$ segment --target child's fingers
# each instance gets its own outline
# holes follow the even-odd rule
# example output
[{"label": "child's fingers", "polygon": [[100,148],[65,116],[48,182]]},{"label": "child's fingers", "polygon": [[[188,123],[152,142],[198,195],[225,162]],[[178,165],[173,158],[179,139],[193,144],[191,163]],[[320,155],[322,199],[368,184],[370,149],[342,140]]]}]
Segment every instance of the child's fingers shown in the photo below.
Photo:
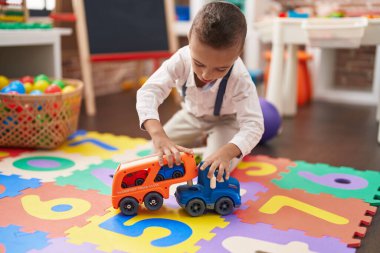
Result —
[{"label": "child's fingers", "polygon": [[177,145],[176,147],[179,151],[191,154],[194,154],[194,151],[191,149],[180,146]]},{"label": "child's fingers", "polygon": [[226,170],[226,177],[225,175],[226,180],[228,180],[230,176],[230,170],[228,167]]},{"label": "child's fingers", "polygon": [[214,175],[216,169],[219,165],[219,162],[218,164],[215,160],[211,165],[207,176],[208,176],[209,180],[210,179],[213,177],[215,177],[215,173]]},{"label": "child's fingers", "polygon": [[181,163],[181,155],[179,150],[175,147],[174,146],[171,150],[174,155],[176,165],[180,165]]},{"label": "child's fingers", "polygon": [[219,167],[219,169],[216,180],[219,182],[223,182],[223,175],[226,169],[225,168],[222,163]]},{"label": "child's fingers", "polygon": [[207,161],[205,161],[202,163],[202,167],[201,165],[200,170],[204,170],[209,166],[211,162]]},{"label": "child's fingers", "polygon": [[157,154],[158,161],[160,166],[163,166],[164,164],[163,156],[163,152],[161,151],[160,150]]},{"label": "child's fingers", "polygon": [[210,187],[211,189],[215,189],[216,187],[216,178],[213,174],[213,176],[210,180]]},{"label": "child's fingers", "polygon": [[169,149],[165,148],[164,151],[167,161],[169,168],[172,168],[173,166],[173,157],[172,153]]}]

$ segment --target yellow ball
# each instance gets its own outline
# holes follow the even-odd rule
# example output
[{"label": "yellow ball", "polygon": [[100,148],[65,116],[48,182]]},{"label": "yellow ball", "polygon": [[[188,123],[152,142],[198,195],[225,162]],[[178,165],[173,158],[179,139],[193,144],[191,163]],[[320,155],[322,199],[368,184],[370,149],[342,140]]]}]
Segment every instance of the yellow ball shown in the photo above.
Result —
[{"label": "yellow ball", "polygon": [[1,89],[8,85],[9,83],[9,81],[7,77],[0,75],[0,89]]},{"label": "yellow ball", "polygon": [[33,89],[33,84],[28,82],[26,83],[24,83],[25,93],[29,94]]},{"label": "yellow ball", "polygon": [[38,90],[42,92],[44,92],[49,85],[49,82],[45,80],[39,80],[35,82],[34,85],[33,90]]},{"label": "yellow ball", "polygon": [[68,93],[76,90],[77,89],[73,86],[67,85],[69,86],[67,86],[62,89],[62,93]]}]

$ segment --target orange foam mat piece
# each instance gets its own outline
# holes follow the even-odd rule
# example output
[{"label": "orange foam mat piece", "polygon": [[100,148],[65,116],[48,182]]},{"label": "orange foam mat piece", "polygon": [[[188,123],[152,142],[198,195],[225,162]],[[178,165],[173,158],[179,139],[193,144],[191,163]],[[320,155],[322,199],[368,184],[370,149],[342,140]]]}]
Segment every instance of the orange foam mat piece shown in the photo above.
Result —
[{"label": "orange foam mat piece", "polygon": [[289,172],[289,166],[295,166],[296,164],[292,161],[288,159],[284,158],[273,158],[263,155],[257,155],[253,156],[249,155],[243,158],[243,159],[234,170],[231,175],[236,178],[241,182],[254,182],[261,183],[265,185],[269,183],[272,184],[271,181],[276,178],[280,178],[279,174],[282,172]]},{"label": "orange foam mat piece", "polygon": [[370,205],[359,199],[342,199],[326,194],[312,195],[297,189],[288,190],[282,189],[274,185],[268,186],[268,191],[257,193],[258,200],[245,203],[248,207],[245,210],[239,209],[235,214],[244,222],[253,224],[260,223],[264,223],[271,224],[273,228],[284,230],[295,229],[305,231],[305,235],[316,237],[328,236],[338,238],[351,247],[360,247],[360,239],[366,234],[366,226],[369,226],[375,213],[377,208]]},{"label": "orange foam mat piece", "polygon": [[21,231],[28,232],[42,231],[48,233],[48,237],[53,238],[65,236],[65,231],[74,226],[81,226],[87,224],[87,219],[95,215],[101,215],[105,213],[105,210],[111,206],[110,196],[100,194],[93,190],[79,190],[72,186],[58,186],[53,183],[44,183],[41,187],[34,189],[28,189],[23,191],[21,195],[12,198],[8,197],[0,200],[0,217],[7,217],[0,220],[0,226],[4,227],[12,224],[17,225],[22,227]]}]

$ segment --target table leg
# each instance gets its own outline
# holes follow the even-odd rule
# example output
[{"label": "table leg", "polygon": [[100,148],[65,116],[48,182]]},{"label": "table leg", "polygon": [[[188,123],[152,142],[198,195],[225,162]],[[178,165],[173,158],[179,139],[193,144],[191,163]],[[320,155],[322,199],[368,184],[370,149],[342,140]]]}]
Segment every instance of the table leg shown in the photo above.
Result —
[{"label": "table leg", "polygon": [[[374,70],[374,74],[373,89],[375,89],[375,93],[377,94],[378,104],[377,109],[377,113],[376,117],[377,121],[380,121],[380,46],[377,46],[376,49],[376,53]],[[380,140],[379,141],[380,143]]]},{"label": "table leg", "polygon": [[314,51],[314,59],[313,59],[315,67],[314,76],[313,87],[314,91],[313,93],[315,98],[319,98],[326,99],[327,95],[332,88],[335,70],[336,58],[336,50],[332,48],[320,48]]},{"label": "table leg", "polygon": [[283,95],[284,93],[283,110],[284,108],[283,114],[286,116],[295,116],[297,112],[297,73],[298,59],[297,54],[298,46],[293,44],[289,44],[287,53],[288,55],[286,63],[285,74],[285,81]]},{"label": "table leg", "polygon": [[61,50],[61,40],[60,36],[57,36],[54,40],[53,46],[53,50],[54,60],[53,58],[54,64],[54,77],[58,79],[62,78],[62,72],[61,65],[62,67]]},{"label": "table leg", "polygon": [[280,22],[274,21],[273,31],[272,48],[272,57],[270,65],[270,72],[268,80],[268,88],[266,96],[266,99],[273,104],[278,110],[281,116],[283,113],[283,109],[282,98],[283,94],[282,89],[283,68],[284,50],[284,46],[282,33],[283,33],[282,29],[282,25]]},{"label": "table leg", "polygon": [[380,142],[380,48],[379,44],[376,48],[376,54],[374,70],[374,77],[373,86],[375,90],[375,93],[377,93],[377,100],[378,98],[377,105],[377,110],[376,119],[379,123],[378,130],[378,137],[377,139],[379,144]]}]

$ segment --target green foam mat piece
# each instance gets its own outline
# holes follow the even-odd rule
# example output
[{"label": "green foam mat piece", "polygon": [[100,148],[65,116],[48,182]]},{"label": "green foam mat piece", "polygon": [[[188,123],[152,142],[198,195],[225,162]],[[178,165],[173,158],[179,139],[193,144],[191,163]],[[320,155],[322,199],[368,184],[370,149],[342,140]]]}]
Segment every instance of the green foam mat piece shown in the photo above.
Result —
[{"label": "green foam mat piece", "polygon": [[302,189],[309,193],[315,194],[324,193],[328,193],[340,198],[355,198],[360,199],[375,206],[380,206],[380,172],[372,171],[362,171],[347,167],[336,167],[325,164],[313,164],[302,161],[296,161],[296,167],[290,167],[289,172],[280,174],[281,178],[272,180],[273,183],[282,188],[287,189]]}]

